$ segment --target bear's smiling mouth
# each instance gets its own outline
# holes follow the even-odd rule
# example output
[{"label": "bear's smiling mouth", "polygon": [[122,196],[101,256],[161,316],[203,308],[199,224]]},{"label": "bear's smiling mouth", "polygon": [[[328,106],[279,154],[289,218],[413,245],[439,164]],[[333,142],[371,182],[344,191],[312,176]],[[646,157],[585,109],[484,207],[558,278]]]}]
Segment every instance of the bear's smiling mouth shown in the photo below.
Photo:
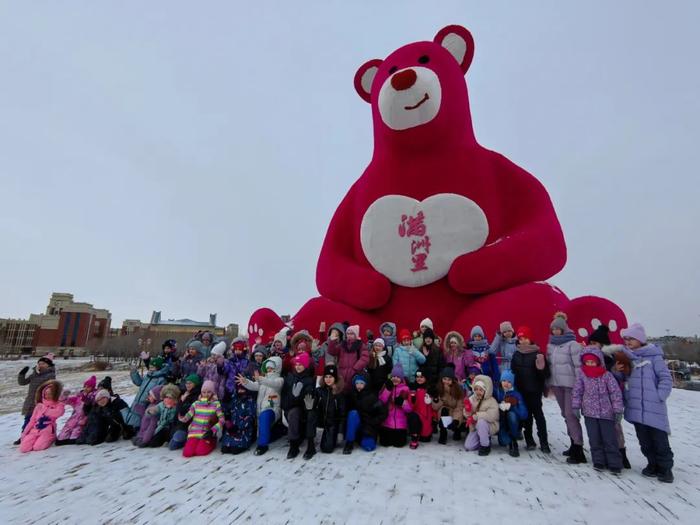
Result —
[{"label": "bear's smiling mouth", "polygon": [[411,106],[404,106],[405,111],[406,110],[413,110],[419,107],[420,106],[430,98],[428,93],[425,93],[424,97],[417,103],[415,105]]}]

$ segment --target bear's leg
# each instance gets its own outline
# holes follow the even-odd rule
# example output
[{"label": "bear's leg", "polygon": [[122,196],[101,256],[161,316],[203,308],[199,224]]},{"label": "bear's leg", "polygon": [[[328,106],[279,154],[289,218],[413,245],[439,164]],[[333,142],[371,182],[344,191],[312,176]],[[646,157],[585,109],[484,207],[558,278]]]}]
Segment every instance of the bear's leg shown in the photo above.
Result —
[{"label": "bear's leg", "polygon": [[592,296],[584,296],[571,300],[565,311],[568,316],[568,324],[572,330],[576,333],[577,339],[581,340],[586,338],[601,324],[607,325],[610,330],[611,343],[621,343],[620,329],[627,327],[627,319],[620,307],[608,300],[603,298]]},{"label": "bear's leg", "polygon": [[285,323],[281,319],[274,311],[268,308],[262,308],[257,310],[252,314],[248,324],[247,330],[251,347],[255,344],[256,341],[259,337],[261,343],[266,344],[271,342],[276,334],[286,327]]},{"label": "bear's leg", "polygon": [[546,283],[530,283],[490,294],[476,297],[466,305],[454,322],[453,328],[468,337],[471,329],[474,325],[479,325],[483,328],[488,339],[492,340],[502,321],[510,321],[516,330],[518,326],[525,325],[531,328],[534,334],[534,343],[541,347],[548,342],[549,327],[554,313],[559,310],[566,311],[570,302],[566,295],[557,288]]}]

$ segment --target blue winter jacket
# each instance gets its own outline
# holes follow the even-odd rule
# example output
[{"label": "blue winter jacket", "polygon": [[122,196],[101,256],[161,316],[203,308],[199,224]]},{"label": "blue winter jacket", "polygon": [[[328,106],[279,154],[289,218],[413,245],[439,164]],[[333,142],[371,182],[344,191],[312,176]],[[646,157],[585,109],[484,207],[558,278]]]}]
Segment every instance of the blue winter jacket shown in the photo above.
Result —
[{"label": "blue winter jacket", "polygon": [[503,402],[507,396],[511,397],[515,397],[518,401],[517,405],[511,406],[510,411],[514,411],[518,417],[522,421],[528,418],[528,411],[523,398],[521,394],[517,390],[513,389],[507,392],[503,392],[502,388],[496,389],[495,396],[499,403]]},{"label": "blue winter jacket", "polygon": [[631,374],[626,380],[624,389],[625,407],[625,419],[632,423],[640,423],[670,433],[670,428],[666,404],[667,399],[671,393],[673,384],[671,375],[663,357],[663,350],[655,345],[649,344],[634,351],[625,348],[624,352],[630,358],[632,367]]}]

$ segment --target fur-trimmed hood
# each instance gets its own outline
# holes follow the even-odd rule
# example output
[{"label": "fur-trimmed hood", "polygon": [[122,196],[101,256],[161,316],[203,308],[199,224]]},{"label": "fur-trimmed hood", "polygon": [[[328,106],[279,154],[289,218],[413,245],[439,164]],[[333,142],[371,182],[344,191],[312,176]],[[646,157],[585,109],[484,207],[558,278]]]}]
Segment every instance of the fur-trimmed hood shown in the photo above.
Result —
[{"label": "fur-trimmed hood", "polygon": [[53,385],[55,389],[55,400],[53,401],[58,401],[60,398],[63,390],[63,386],[61,382],[57,380],[52,379],[45,382],[40,385],[37,389],[35,395],[35,403],[41,403],[43,400],[43,392],[49,385]]},{"label": "fur-trimmed hood", "polygon": [[464,338],[459,332],[455,331],[451,331],[446,334],[443,343],[443,348],[446,353],[450,353],[449,343],[451,339],[456,339],[458,343],[459,349],[461,352],[464,348]]}]

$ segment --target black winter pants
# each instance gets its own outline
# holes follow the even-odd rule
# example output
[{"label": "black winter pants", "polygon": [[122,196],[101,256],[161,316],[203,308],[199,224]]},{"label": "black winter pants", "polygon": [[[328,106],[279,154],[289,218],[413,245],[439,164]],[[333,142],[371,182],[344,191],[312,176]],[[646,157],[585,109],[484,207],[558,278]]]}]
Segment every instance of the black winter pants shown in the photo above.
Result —
[{"label": "black winter pants", "polygon": [[585,417],[585,424],[587,431],[592,459],[594,465],[604,465],[611,469],[622,469],[622,457],[619,449],[617,435],[615,428],[615,422],[612,420]]},{"label": "black winter pants", "polygon": [[635,429],[640,445],[641,450],[650,465],[654,465],[663,470],[667,470],[673,468],[673,453],[669,444],[668,435],[665,431],[646,425],[638,423],[634,423]]},{"label": "black winter pants", "polygon": [[523,430],[526,443],[531,443],[534,441],[532,432],[533,430],[533,418],[537,425],[537,432],[541,447],[544,444],[548,444],[547,429],[545,417],[542,408],[542,392],[522,392],[525,404],[528,410],[528,415],[527,419],[523,421]]}]

